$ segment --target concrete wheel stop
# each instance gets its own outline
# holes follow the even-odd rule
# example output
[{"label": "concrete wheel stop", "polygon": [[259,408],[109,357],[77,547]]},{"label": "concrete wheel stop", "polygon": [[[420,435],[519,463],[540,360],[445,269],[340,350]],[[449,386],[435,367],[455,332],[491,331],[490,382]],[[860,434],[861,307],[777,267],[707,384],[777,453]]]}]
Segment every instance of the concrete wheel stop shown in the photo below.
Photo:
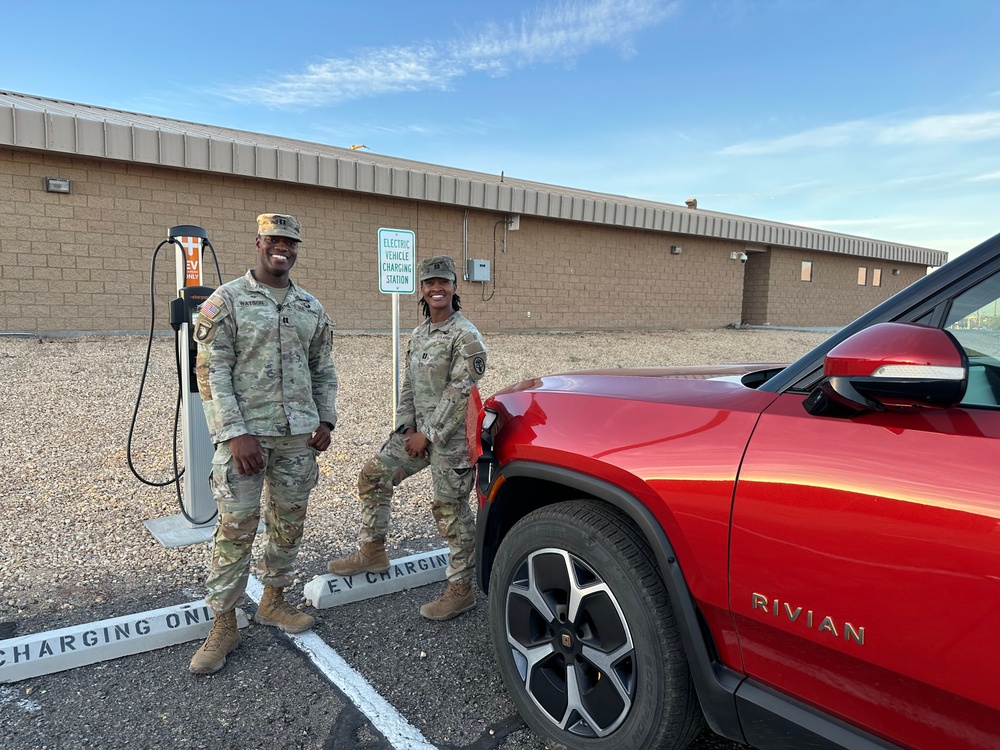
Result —
[{"label": "concrete wheel stop", "polygon": [[304,596],[318,610],[409,589],[445,580],[448,561],[449,549],[444,549],[420,553],[390,561],[389,570],[384,573],[363,573],[343,577],[330,574],[318,576],[304,585]]}]

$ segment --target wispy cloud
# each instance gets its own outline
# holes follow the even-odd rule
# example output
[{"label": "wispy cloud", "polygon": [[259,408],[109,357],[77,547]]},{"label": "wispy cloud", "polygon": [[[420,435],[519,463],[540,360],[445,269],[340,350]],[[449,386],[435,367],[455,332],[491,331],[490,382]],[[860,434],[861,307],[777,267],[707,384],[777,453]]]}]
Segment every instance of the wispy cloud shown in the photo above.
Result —
[{"label": "wispy cloud", "polygon": [[748,141],[723,148],[720,153],[724,155],[743,156],[772,155],[806,149],[827,149],[845,146],[870,145],[908,145],[939,142],[970,143],[1000,138],[1000,110],[977,113],[926,117],[904,122],[888,123],[876,120],[858,120],[810,130],[773,139]]},{"label": "wispy cloud", "polygon": [[414,46],[364,50],[354,57],[324,59],[309,66],[304,70],[217,92],[231,100],[275,106],[311,107],[402,92],[448,89],[454,80],[472,73],[500,76],[526,66],[556,62],[569,63],[590,50],[603,47],[617,48],[623,56],[633,54],[633,39],[638,32],[663,22],[677,11],[678,3],[665,0],[595,0],[587,3],[566,2],[542,7],[534,13],[523,15],[518,23],[492,23],[466,37]]},{"label": "wispy cloud", "polygon": [[387,93],[446,88],[451,80],[465,72],[445,59],[431,46],[415,48],[397,47],[366,51],[353,58],[328,59],[308,66],[304,71],[221,92],[230,99],[246,102],[258,102],[271,106],[295,105],[302,106],[316,106],[365,97],[373,97]]},{"label": "wispy cloud", "polygon": [[1000,111],[955,115],[946,115],[923,118],[907,123],[880,128],[876,134],[879,143],[888,144],[907,144],[945,141],[967,143],[1000,138]]},{"label": "wispy cloud", "polygon": [[639,31],[662,22],[676,12],[679,3],[654,0],[599,0],[588,4],[568,3],[547,7],[535,14],[522,16],[519,23],[490,24],[480,33],[452,44],[449,52],[452,59],[467,64],[469,68],[502,74],[513,68],[572,59],[589,50],[600,47],[617,47],[625,57],[634,54],[632,38]]},{"label": "wispy cloud", "polygon": [[1000,170],[995,172],[987,173],[969,178],[965,181],[974,183],[1000,181]]}]

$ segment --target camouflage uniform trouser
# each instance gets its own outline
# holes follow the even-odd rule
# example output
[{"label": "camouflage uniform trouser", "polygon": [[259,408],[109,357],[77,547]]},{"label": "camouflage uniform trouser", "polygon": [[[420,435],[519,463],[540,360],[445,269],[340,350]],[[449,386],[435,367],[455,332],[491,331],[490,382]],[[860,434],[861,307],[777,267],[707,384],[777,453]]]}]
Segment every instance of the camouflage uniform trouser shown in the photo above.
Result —
[{"label": "camouflage uniform trouser", "polygon": [[362,524],[358,541],[367,542],[384,538],[388,529],[393,488],[409,477],[430,465],[433,490],[432,512],[440,534],[448,542],[450,554],[446,574],[449,581],[461,583],[471,582],[474,575],[475,553],[475,522],[468,500],[474,476],[473,468],[457,469],[441,465],[431,445],[428,458],[416,458],[407,454],[402,434],[393,433],[377,455],[373,457],[363,466],[358,479],[359,497],[362,504]]},{"label": "camouflage uniform trouser", "polygon": [[291,574],[302,537],[308,498],[318,479],[317,451],[306,444],[311,436],[306,434],[280,437],[262,436],[257,438],[266,454],[264,471],[256,475],[246,476],[239,474],[227,443],[218,444],[213,461],[213,469],[210,482],[219,515],[213,538],[212,569],[207,582],[208,594],[205,600],[215,612],[226,612],[241,604],[249,572],[251,551],[260,519],[262,489],[266,543],[257,571],[264,584],[287,588],[293,581]]}]

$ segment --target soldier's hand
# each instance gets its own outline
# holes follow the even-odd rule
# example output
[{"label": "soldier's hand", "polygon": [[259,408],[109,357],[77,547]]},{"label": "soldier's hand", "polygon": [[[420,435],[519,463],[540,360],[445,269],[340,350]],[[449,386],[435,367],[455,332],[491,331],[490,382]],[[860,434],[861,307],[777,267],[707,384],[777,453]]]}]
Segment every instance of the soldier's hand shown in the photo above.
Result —
[{"label": "soldier's hand", "polygon": [[238,472],[242,475],[254,475],[260,473],[264,468],[265,452],[256,438],[248,434],[244,434],[230,440],[230,450],[236,464]]},{"label": "soldier's hand", "polygon": [[418,458],[425,458],[427,455],[427,449],[429,442],[424,434],[411,429],[408,429],[404,437],[404,444],[407,452],[410,456]]},{"label": "soldier's hand", "polygon": [[321,422],[319,426],[308,442],[308,445],[313,447],[318,451],[323,452],[327,450],[331,443],[331,431],[326,423]]}]

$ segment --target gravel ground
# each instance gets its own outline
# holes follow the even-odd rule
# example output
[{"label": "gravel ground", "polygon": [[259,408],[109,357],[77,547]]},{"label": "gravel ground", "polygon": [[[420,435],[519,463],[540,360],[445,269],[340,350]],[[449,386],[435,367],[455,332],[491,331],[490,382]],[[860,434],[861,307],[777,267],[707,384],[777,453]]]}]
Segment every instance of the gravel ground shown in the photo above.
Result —
[{"label": "gravel ground", "polygon": [[[87,610],[114,603],[123,611],[136,611],[201,597],[208,559],[207,545],[164,550],[145,529],[142,521],[178,513],[174,487],[154,488],[140,483],[127,468],[126,443],[146,356],[145,336],[65,339],[0,338],[0,430],[4,443],[0,461],[0,621],[19,621],[17,636],[32,632],[34,622],[47,629],[77,623]],[[825,339],[827,333],[754,329],[643,333],[487,334],[491,366],[479,386],[484,394],[539,373],[613,367],[790,361]],[[340,417],[331,448],[320,459],[321,481],[312,495],[293,601],[301,595],[301,584],[324,572],[326,559],[352,549],[360,516],[356,496],[356,478],[361,465],[380,446],[391,426],[391,339],[387,334],[340,334],[335,341],[335,359],[342,386],[338,402]],[[172,475],[171,445],[177,384],[173,338],[158,338],[153,341],[148,377],[134,430],[132,462],[145,478],[161,482]],[[429,476],[425,471],[397,489],[389,554],[394,557],[443,546],[428,511]]]}]

